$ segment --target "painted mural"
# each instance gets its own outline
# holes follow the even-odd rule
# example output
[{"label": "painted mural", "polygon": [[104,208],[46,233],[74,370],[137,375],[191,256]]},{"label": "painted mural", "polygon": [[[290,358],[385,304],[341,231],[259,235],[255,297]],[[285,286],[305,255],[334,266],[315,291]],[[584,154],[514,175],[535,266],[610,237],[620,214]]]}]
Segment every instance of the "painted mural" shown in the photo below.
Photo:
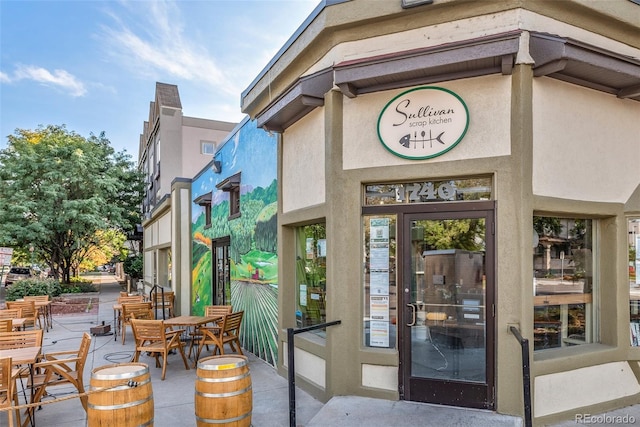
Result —
[{"label": "painted mural", "polygon": [[[274,366],[277,360],[277,293],[278,289],[277,226],[277,142],[275,137],[256,127],[255,121],[251,121],[247,118],[235,128],[231,135],[220,145],[213,159],[220,162],[220,171],[216,174],[212,162],[195,177],[192,183],[192,297],[192,314],[203,315],[205,306],[213,304],[213,291],[212,240],[229,237],[229,271],[231,286],[231,303],[234,311],[244,310],[241,332],[242,347]],[[229,192],[220,190],[215,186],[241,172],[240,193],[240,215],[229,220],[230,206]],[[206,207],[193,202],[211,192],[211,211],[210,226],[207,226]]]}]

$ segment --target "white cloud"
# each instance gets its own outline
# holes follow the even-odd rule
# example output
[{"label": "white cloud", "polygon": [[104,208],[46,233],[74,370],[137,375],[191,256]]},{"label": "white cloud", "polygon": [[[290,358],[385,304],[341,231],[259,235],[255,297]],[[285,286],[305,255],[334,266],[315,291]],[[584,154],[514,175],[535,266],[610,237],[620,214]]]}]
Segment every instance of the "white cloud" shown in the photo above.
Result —
[{"label": "white cloud", "polygon": [[11,81],[9,76],[5,73],[1,71],[0,72],[0,82],[5,83],[10,83]]},{"label": "white cloud", "polygon": [[103,40],[110,48],[110,53],[137,73],[157,76],[166,74],[186,81],[201,82],[230,95],[237,95],[240,91],[218,66],[213,56],[202,46],[191,41],[185,34],[181,13],[173,2],[154,2],[147,4],[143,14],[139,15],[137,19],[132,19],[130,24],[125,23],[124,18],[110,13],[119,28],[103,26]]},{"label": "white cloud", "polygon": [[71,96],[78,97],[83,96],[88,92],[82,82],[78,80],[75,76],[64,70],[57,69],[52,72],[44,68],[30,65],[19,65],[12,77],[2,72],[1,80],[6,83],[23,80],[29,80],[68,91]]}]

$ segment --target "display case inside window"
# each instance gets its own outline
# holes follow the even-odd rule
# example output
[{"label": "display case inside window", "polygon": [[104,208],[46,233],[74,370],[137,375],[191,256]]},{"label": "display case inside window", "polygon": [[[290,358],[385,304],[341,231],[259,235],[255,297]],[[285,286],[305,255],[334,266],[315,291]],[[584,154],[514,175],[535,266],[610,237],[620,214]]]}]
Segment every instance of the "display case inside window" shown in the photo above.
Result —
[{"label": "display case inside window", "polygon": [[538,351],[555,348],[559,348],[595,342],[597,337],[596,300],[597,295],[593,269],[594,263],[593,255],[594,223],[591,219],[548,217],[537,216],[533,218],[534,240],[533,271],[534,301],[534,350]]},{"label": "display case inside window", "polygon": [[628,270],[629,292],[630,314],[630,344],[634,347],[640,347],[640,275],[638,275],[638,269],[640,269],[640,218],[632,218],[628,220]]},{"label": "display case inside window", "polygon": [[365,347],[396,348],[397,326],[396,255],[396,215],[363,216],[364,258],[363,262],[364,274],[364,303],[363,334]]},{"label": "display case inside window", "polygon": [[[313,224],[298,228],[297,233],[297,248],[296,271],[297,293],[297,308],[296,312],[297,326],[302,327],[317,325],[326,322],[326,258],[327,254],[326,235],[326,224]],[[321,336],[325,335],[324,329],[311,331]]]}]

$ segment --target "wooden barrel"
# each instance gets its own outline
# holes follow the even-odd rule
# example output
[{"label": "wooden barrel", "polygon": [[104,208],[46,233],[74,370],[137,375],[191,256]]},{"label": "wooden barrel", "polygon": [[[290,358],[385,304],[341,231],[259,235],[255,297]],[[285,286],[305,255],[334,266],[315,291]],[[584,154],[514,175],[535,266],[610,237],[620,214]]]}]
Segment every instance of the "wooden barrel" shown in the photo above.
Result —
[{"label": "wooden barrel", "polygon": [[[88,398],[88,427],[109,426],[127,427],[142,426],[153,426],[154,420],[154,407],[152,387],[148,365],[141,363],[125,363],[98,367],[93,370],[90,382],[90,392]],[[104,388],[105,390],[97,391]]]},{"label": "wooden barrel", "polygon": [[219,355],[201,359],[197,366],[197,376],[195,386],[195,409],[196,423],[198,427],[204,427],[213,425],[231,427],[247,427],[251,426],[252,402],[252,387],[247,357],[240,355]]}]

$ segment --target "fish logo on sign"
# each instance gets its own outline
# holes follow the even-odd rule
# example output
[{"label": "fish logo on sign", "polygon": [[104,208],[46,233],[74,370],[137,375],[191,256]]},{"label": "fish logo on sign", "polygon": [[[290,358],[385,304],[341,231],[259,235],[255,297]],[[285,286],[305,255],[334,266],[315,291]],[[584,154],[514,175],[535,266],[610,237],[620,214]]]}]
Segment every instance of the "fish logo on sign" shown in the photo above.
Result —
[{"label": "fish logo on sign", "polygon": [[417,145],[420,141],[422,144],[422,148],[425,149],[425,142],[429,142],[431,149],[433,146],[433,141],[437,141],[441,144],[446,145],[442,138],[444,131],[434,138],[432,138],[431,131],[429,129],[429,138],[425,139],[426,132],[423,130],[421,133],[421,138],[418,138],[417,133],[418,132],[414,132],[414,136],[412,140],[410,134],[402,137],[399,141],[401,145],[405,147],[410,148],[412,141],[414,145],[414,149],[417,149]]},{"label": "fish logo on sign", "polygon": [[462,139],[466,133],[469,122],[468,110],[464,102],[458,95],[447,89],[427,86],[413,89],[403,92],[391,100],[383,109],[378,120],[378,137],[387,150],[400,157],[411,159],[426,159],[440,156],[455,147]]}]

